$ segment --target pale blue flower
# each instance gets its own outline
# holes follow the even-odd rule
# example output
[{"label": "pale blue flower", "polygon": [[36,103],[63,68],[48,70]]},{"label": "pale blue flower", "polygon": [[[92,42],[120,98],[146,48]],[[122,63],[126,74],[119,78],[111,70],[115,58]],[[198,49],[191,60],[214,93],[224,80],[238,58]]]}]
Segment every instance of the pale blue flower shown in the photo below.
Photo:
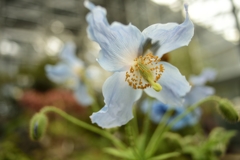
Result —
[{"label": "pale blue flower", "polygon": [[[169,118],[167,123],[169,123],[175,118],[179,115],[185,112],[186,108],[184,107],[171,107],[159,101],[154,100],[151,106],[149,106],[149,103],[145,100],[144,102],[143,100],[142,106],[141,106],[144,113],[148,113],[148,108],[151,107],[150,114],[150,118],[153,122],[157,124],[161,121],[164,114],[169,111],[172,110],[173,112],[172,116]],[[194,125],[198,122],[201,115],[199,108],[197,108],[197,109],[187,115],[176,123],[175,124],[171,129],[173,130],[177,130],[181,129],[185,127]]]},{"label": "pale blue flower", "polygon": [[215,89],[212,87],[204,85],[208,82],[215,80],[216,76],[216,72],[215,70],[210,68],[207,68],[203,70],[201,74],[197,76],[195,75],[190,76],[189,80],[192,86],[192,87],[189,93],[186,94],[185,99],[184,106],[189,106],[194,104],[202,100],[207,97],[212,95],[215,93]]},{"label": "pale blue flower", "polygon": [[58,84],[62,84],[66,86],[74,91],[74,96],[78,103],[79,103],[84,106],[86,106],[90,105],[93,101],[91,97],[88,93],[87,88],[84,83],[83,79],[85,76],[84,68],[84,64],[75,54],[76,47],[74,43],[69,42],[64,46],[63,50],[60,55],[60,61],[58,64],[54,65],[46,65],[45,69],[47,74],[47,77],[52,81]]},{"label": "pale blue flower", "polygon": [[177,68],[166,62],[159,61],[162,55],[177,48],[188,45],[193,35],[194,29],[193,25],[188,16],[187,7],[185,5],[186,15],[186,20],[181,24],[172,23],[164,24],[155,24],[148,27],[141,32],[139,29],[132,25],[124,25],[118,22],[114,22],[110,25],[106,18],[106,10],[100,6],[96,6],[89,1],[85,1],[84,4],[91,12],[86,17],[87,21],[89,25],[87,30],[89,38],[96,42],[100,45],[101,49],[97,60],[104,69],[115,73],[106,80],[103,86],[103,93],[105,105],[100,111],[92,114],[91,119],[93,123],[96,123],[103,128],[109,128],[123,125],[133,118],[132,111],[133,103],[139,99],[143,89],[150,96],[155,98],[167,104],[174,105],[182,105],[182,98],[191,88],[189,84],[181,74]]}]

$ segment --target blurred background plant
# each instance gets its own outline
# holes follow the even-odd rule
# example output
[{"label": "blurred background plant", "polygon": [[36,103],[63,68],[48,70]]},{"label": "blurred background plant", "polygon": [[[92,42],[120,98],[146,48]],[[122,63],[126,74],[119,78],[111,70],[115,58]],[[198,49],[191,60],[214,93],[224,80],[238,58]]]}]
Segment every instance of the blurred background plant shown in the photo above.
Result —
[{"label": "blurred background plant", "polygon": [[[102,148],[113,146],[109,141],[96,134],[77,127],[55,114],[48,114],[49,122],[46,134],[38,143],[30,140],[28,130],[29,121],[33,114],[45,106],[54,106],[61,109],[85,122],[90,123],[89,115],[93,112],[90,108],[83,107],[74,97],[74,92],[65,87],[60,87],[46,77],[45,65],[57,65],[60,61],[59,57],[66,42],[73,41],[76,45],[75,56],[83,61],[90,70],[92,76],[91,81],[99,106],[103,107],[101,88],[104,81],[111,73],[102,70],[96,62],[99,46],[87,38],[86,29],[87,24],[85,18],[88,10],[84,8],[82,0],[47,0],[43,1],[19,0],[0,0],[0,9],[0,91],[0,159],[11,160],[15,159],[56,160],[67,159],[71,160],[80,159],[121,159],[105,153],[110,151],[102,152]],[[240,102],[240,93],[239,82],[240,71],[239,14],[240,4],[238,0],[189,0],[183,1],[171,0],[154,0],[150,1],[144,0],[115,0],[111,1],[93,0],[95,4],[103,6],[107,9],[109,22],[118,21],[125,24],[130,22],[142,30],[148,26],[155,23],[177,22],[181,23],[183,19],[183,3],[187,2],[189,6],[189,15],[195,25],[195,34],[189,46],[178,49],[168,54],[167,59],[173,64],[189,79],[192,74],[198,75],[206,67],[214,68],[218,73],[215,80],[206,84],[215,88],[215,94],[221,97],[228,98],[239,108]],[[201,107],[202,111],[198,123],[173,131],[164,133],[163,142],[159,143],[158,153],[166,153],[176,151],[184,152],[180,159],[194,159],[198,160],[207,159],[239,159],[240,143],[239,123],[230,123],[224,120],[217,113],[213,103],[204,103]],[[108,131],[118,138],[128,143],[127,137],[123,135],[124,129],[120,128],[119,130],[112,129]],[[140,102],[137,110],[138,126],[141,130],[144,123],[142,119],[146,116],[140,109]],[[149,133],[152,133],[157,126],[154,122],[149,124]],[[223,128],[215,128],[218,126]]]}]

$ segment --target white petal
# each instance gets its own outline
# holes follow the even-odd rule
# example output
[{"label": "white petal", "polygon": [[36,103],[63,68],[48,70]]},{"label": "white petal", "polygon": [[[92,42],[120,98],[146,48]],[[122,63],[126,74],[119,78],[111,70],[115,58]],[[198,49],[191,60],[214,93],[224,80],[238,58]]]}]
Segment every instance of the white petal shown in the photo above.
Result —
[{"label": "white petal", "polygon": [[146,92],[149,96],[154,97],[160,101],[171,106],[181,106],[183,102],[183,96],[185,96],[187,92],[189,92],[191,87],[185,77],[186,76],[182,76],[178,69],[170,64],[166,62],[160,62],[160,64],[163,64],[165,70],[164,71],[161,77],[158,81],[158,83],[162,86],[162,90],[159,92],[157,92],[151,88],[145,89]]},{"label": "white petal", "polygon": [[99,64],[106,70],[111,71],[123,71],[128,70],[133,61],[137,56],[142,49],[143,37],[140,31],[134,26],[130,24],[128,25],[124,25],[115,21],[111,26],[108,22],[106,18],[106,10],[99,6],[95,6],[89,2],[85,0],[85,6],[89,8],[91,11],[86,18],[89,25],[87,30],[90,38],[95,41],[100,45],[101,49],[98,59]]},{"label": "white petal", "polygon": [[71,72],[71,70],[68,65],[67,65],[63,63],[60,63],[54,66],[52,65],[46,65],[45,68],[47,76],[50,80],[54,82],[59,84],[62,83],[66,82],[72,75]]},{"label": "white petal", "polygon": [[187,10],[187,6],[185,6],[186,13],[186,17],[185,21],[181,24],[179,25],[175,23],[159,24],[155,24],[150,26],[143,30],[143,34],[146,38],[148,37],[152,39],[153,41],[154,42],[159,41],[160,47],[157,52],[156,55],[158,55],[160,58],[164,54],[180,47],[188,45],[190,41],[193,36],[194,32],[194,28],[193,24],[190,19],[189,19]]},{"label": "white petal", "polygon": [[82,84],[79,83],[78,87],[76,89],[75,87],[74,96],[78,103],[84,106],[88,106],[92,104],[93,100],[91,96],[89,94],[86,86]]},{"label": "white petal", "polygon": [[76,46],[73,42],[70,42],[66,43],[60,55],[61,60],[66,63],[70,66],[74,67],[83,68],[84,66],[84,65],[83,61],[76,56]]},{"label": "white petal", "polygon": [[199,76],[195,76],[195,75],[190,76],[189,81],[194,85],[203,85],[209,81],[211,81],[215,80],[217,74],[216,70],[215,70],[211,68],[205,68]]},{"label": "white petal", "polygon": [[211,81],[215,80],[215,79],[217,75],[217,71],[215,69],[211,68],[205,68],[202,72],[202,74],[201,75],[205,77],[206,77],[207,81]]},{"label": "white petal", "polygon": [[200,101],[209,96],[214,94],[215,92],[214,88],[205,86],[193,86],[190,91],[185,97],[185,101],[184,102],[185,106],[189,106],[194,104]]},{"label": "white petal", "polygon": [[105,105],[101,110],[97,112],[92,114],[90,117],[92,121],[92,123],[96,123],[103,128],[110,128],[120,126],[126,124],[129,120],[133,119],[132,110],[133,103],[139,99],[141,95],[142,91],[140,90],[135,90],[129,86],[127,82],[125,82],[125,72],[116,72],[110,77],[106,80],[103,86],[103,95],[104,97]]},{"label": "white petal", "polygon": [[95,6],[95,5],[87,0],[84,1],[84,6],[90,10],[92,10]]}]

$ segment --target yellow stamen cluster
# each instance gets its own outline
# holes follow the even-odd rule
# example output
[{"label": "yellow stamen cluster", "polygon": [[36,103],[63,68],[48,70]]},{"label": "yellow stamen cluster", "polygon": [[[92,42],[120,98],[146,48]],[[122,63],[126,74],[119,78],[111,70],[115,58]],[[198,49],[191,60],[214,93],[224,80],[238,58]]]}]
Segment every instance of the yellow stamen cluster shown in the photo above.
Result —
[{"label": "yellow stamen cluster", "polygon": [[156,91],[160,91],[161,90],[161,86],[160,85],[156,83],[160,78],[162,74],[164,71],[164,67],[161,63],[160,65],[159,63],[161,59],[156,56],[152,55],[152,53],[149,53],[144,56],[141,56],[133,60],[135,62],[133,66],[131,66],[130,70],[126,72],[126,76],[125,81],[127,81],[129,85],[135,89],[144,89],[148,87],[153,87]]}]

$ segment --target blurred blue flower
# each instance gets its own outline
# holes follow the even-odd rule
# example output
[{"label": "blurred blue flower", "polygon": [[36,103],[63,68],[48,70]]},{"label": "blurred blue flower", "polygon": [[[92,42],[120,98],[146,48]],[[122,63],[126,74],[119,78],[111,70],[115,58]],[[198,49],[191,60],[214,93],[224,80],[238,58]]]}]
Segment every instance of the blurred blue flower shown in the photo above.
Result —
[{"label": "blurred blue flower", "polygon": [[[169,123],[175,118],[179,115],[183,113],[186,109],[185,107],[171,107],[159,101],[155,100],[153,102],[151,106],[149,106],[149,104],[147,100],[146,100],[144,101],[143,102],[141,108],[144,113],[148,113],[148,108],[151,107],[150,114],[150,118],[154,123],[158,124],[161,120],[164,114],[169,111],[172,110],[173,112],[172,116],[169,118],[167,123]],[[198,122],[201,115],[200,109],[198,107],[197,109],[187,115],[176,123],[175,124],[171,129],[173,130],[177,130],[181,129],[185,127],[194,125]]]},{"label": "blurred blue flower", "polygon": [[91,119],[93,123],[95,123],[104,128],[109,128],[123,125],[133,118],[132,111],[133,103],[140,98],[143,88],[149,96],[154,97],[167,104],[176,105],[182,105],[182,98],[191,88],[189,84],[181,74],[177,68],[166,62],[159,61],[164,54],[180,47],[188,45],[193,35],[194,29],[193,25],[188,16],[187,7],[185,5],[186,19],[182,24],[171,23],[163,24],[155,24],[148,27],[141,32],[139,29],[132,25],[124,25],[118,22],[114,22],[110,25],[106,18],[106,10],[100,6],[96,6],[89,1],[85,1],[84,4],[91,12],[86,17],[87,21],[89,25],[87,29],[89,38],[96,42],[100,45],[101,49],[97,60],[104,69],[108,71],[114,72],[114,74],[106,80],[103,86],[103,93],[105,105],[99,112],[92,114]]},{"label": "blurred blue flower", "polygon": [[86,86],[83,81],[86,76],[85,73],[84,64],[75,54],[76,47],[74,43],[70,42],[66,43],[60,55],[60,62],[56,65],[46,65],[45,69],[47,74],[47,77],[52,81],[58,84],[62,84],[73,90],[75,98],[79,104],[84,105],[82,106],[87,106],[91,104],[93,100],[92,99],[88,92],[88,90]]},{"label": "blurred blue flower", "polygon": [[207,68],[203,70],[201,74],[197,76],[195,75],[190,76],[189,81],[191,83],[192,87],[189,93],[187,93],[185,97],[184,106],[190,106],[200,101],[209,96],[213,95],[215,92],[214,88],[205,85],[207,82],[215,80],[217,74],[215,70],[211,68]]},{"label": "blurred blue flower", "polygon": [[[184,104],[182,107],[176,106],[171,106],[171,107],[159,101],[154,101],[151,109],[150,116],[151,120],[156,123],[160,122],[162,117],[166,112],[170,110],[174,110],[174,114],[169,120],[169,122],[177,116],[184,112],[187,108],[187,107],[192,105],[211,95],[213,95],[215,91],[214,88],[206,86],[204,85],[209,81],[213,81],[216,77],[216,73],[215,69],[207,68],[203,70],[201,74],[197,76],[195,75],[190,76],[189,82],[190,81],[192,85],[191,91],[186,94]],[[176,130],[180,129],[184,127],[193,125],[197,123],[201,115],[201,111],[200,108],[196,108],[192,113],[190,113],[182,119],[175,124],[172,129]],[[145,114],[146,112],[147,114],[149,105],[145,99],[142,104],[142,109]]]}]

